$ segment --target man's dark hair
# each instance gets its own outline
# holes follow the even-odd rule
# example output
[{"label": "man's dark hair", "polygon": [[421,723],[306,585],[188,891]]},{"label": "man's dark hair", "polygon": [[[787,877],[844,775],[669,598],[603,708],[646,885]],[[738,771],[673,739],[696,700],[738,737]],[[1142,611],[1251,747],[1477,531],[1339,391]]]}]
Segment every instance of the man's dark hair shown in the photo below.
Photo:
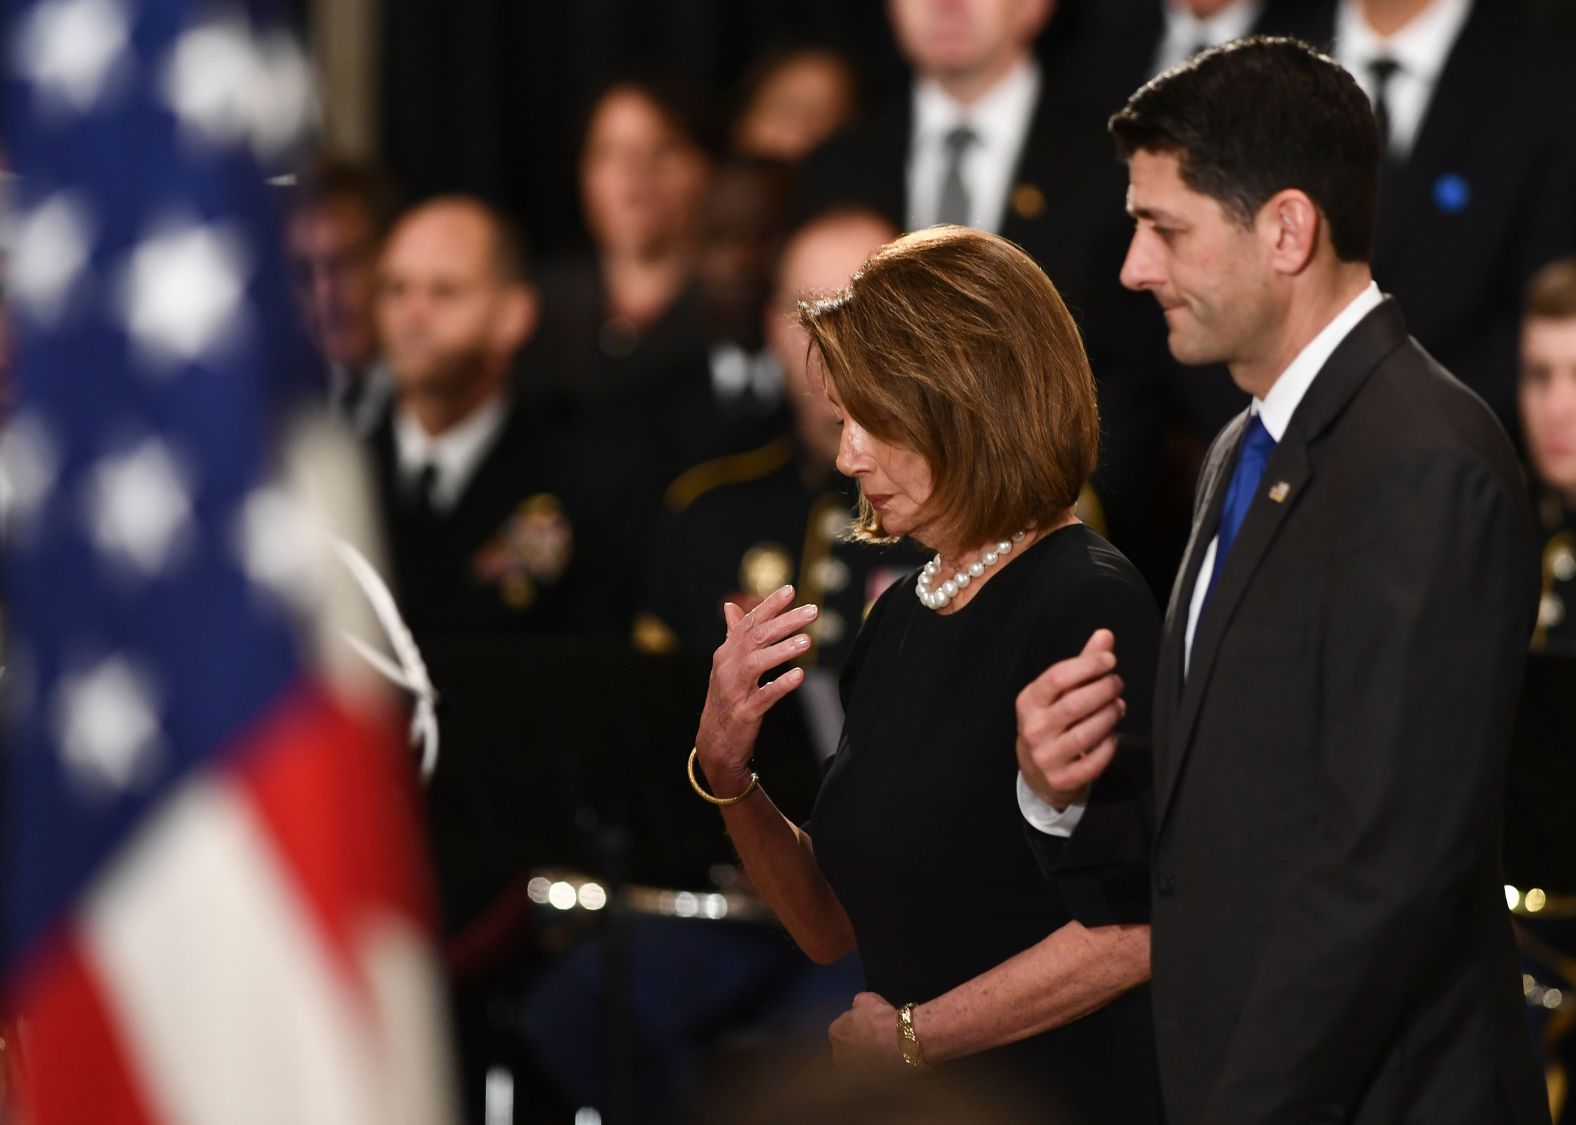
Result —
[{"label": "man's dark hair", "polygon": [[1244,225],[1278,191],[1295,188],[1306,193],[1327,219],[1336,255],[1345,262],[1370,260],[1377,198],[1379,143],[1371,103],[1352,77],[1333,60],[1295,39],[1254,36],[1203,52],[1141,86],[1108,124],[1121,158],[1128,161],[1139,150],[1177,155],[1183,182],[1191,189],[1213,198]]},{"label": "man's dark hair", "polygon": [[292,209],[298,212],[325,205],[345,202],[359,209],[366,218],[375,236],[380,240],[386,235],[400,209],[399,191],[393,181],[380,167],[367,163],[338,157],[323,157],[311,164],[298,178]]},{"label": "man's dark hair", "polygon": [[577,115],[578,158],[583,155],[591,124],[602,104],[614,93],[633,93],[646,100],[669,125],[708,158],[714,158],[725,150],[723,123],[718,106],[693,78],[670,69],[638,68],[623,73],[598,88]]}]

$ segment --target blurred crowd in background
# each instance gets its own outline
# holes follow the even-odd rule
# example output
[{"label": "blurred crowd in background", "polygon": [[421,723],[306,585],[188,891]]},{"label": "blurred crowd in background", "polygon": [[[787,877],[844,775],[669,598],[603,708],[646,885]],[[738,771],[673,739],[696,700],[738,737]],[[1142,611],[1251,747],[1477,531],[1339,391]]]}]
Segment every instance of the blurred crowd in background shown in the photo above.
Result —
[{"label": "blurred crowd in background", "polygon": [[[501,1067],[546,1121],[559,1107],[634,1099],[652,1121],[680,1111],[700,1042],[747,1048],[746,1028],[803,1029],[813,1041],[857,986],[857,966],[814,970],[771,927],[740,920],[720,825],[679,778],[728,599],[747,606],[787,581],[821,607],[800,704],[762,742],[779,800],[802,815],[839,728],[835,674],[871,600],[923,557],[906,545],[875,550],[843,541],[856,496],[834,466],[839,436],[792,312],[801,296],[837,291],[870,252],[903,231],[949,221],[1002,233],[1034,255],[1077,315],[1100,391],[1103,457],[1079,513],[1132,558],[1164,604],[1186,536],[1197,470],[1210,438],[1247,403],[1223,369],[1181,369],[1171,360],[1155,300],[1120,283],[1130,222],[1105,121],[1142,82],[1200,50],[1252,32],[1296,35],[1333,51],[1374,100],[1386,148],[1374,271],[1425,347],[1488,401],[1531,459],[1550,544],[1540,646],[1576,645],[1561,598],[1576,593],[1576,378],[1555,359],[1523,369],[1519,353],[1527,286],[1544,267],[1576,253],[1576,93],[1571,4],[1464,0],[900,0],[886,4],[390,3],[383,18],[383,164],[321,156],[287,191],[287,249],[331,408],[365,442],[387,534],[387,575],[438,685],[445,750],[428,795],[447,947],[458,999],[469,1096],[479,1104]],[[661,887],[647,919],[598,920],[601,889]],[[1571,328],[1574,286],[1545,271],[1539,315]]]}]

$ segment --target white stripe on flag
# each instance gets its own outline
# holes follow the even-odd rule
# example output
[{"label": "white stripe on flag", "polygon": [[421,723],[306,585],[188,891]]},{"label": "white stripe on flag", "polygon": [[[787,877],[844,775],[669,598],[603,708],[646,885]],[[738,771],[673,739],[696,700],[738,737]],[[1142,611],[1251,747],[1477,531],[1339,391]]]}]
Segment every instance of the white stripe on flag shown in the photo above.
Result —
[{"label": "white stripe on flag", "polygon": [[[89,895],[82,924],[85,951],[106,987],[106,1004],[119,1022],[125,1048],[153,1104],[170,1125],[374,1125],[411,1120],[412,1109],[436,1104],[437,1089],[415,1104],[407,1087],[414,1079],[391,1066],[372,1021],[383,1014],[405,1018],[416,1004],[408,984],[399,1010],[365,1011],[327,956],[312,919],[281,868],[263,826],[239,791],[209,777],[198,777],[173,796],[106,880]],[[376,956],[379,978],[391,977],[410,964],[403,949],[395,966]],[[410,1066],[408,1045],[391,1061]],[[431,1028],[437,1012],[429,1010],[419,1021]],[[433,1074],[436,1065],[430,1058],[417,1075]],[[415,995],[434,991],[418,982]]]},{"label": "white stripe on flag", "polygon": [[392,1125],[439,1125],[452,1119],[452,1107],[459,1104],[448,1065],[448,1046],[441,1036],[446,1005],[441,977],[429,942],[401,920],[390,915],[382,925],[371,926],[358,944],[359,958],[373,993],[384,1047],[384,1079],[388,1095],[382,1121]]}]

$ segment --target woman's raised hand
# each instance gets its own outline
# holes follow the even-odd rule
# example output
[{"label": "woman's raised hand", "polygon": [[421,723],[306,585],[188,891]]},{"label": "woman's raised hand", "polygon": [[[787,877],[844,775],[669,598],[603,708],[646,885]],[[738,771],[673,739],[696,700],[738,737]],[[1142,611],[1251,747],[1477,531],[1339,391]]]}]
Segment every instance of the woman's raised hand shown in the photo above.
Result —
[{"label": "woman's raised hand", "polygon": [[803,654],[810,646],[810,637],[801,631],[817,618],[818,608],[812,604],[792,608],[794,588],[785,584],[747,613],[731,602],[724,605],[728,636],[714,654],[705,704],[696,741],[699,760],[714,793],[725,798],[743,791],[750,779],[748,765],[765,712],[803,681],[803,669],[794,667],[762,686],[759,682],[762,674]]}]

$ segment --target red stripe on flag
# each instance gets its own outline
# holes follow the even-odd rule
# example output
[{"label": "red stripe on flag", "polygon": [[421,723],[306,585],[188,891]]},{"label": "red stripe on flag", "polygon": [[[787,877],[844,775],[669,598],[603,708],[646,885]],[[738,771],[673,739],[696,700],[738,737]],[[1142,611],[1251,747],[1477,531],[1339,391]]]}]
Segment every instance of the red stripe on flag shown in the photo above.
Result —
[{"label": "red stripe on flag", "polygon": [[24,1028],[20,1045],[23,1053],[17,1092],[21,1117],[32,1125],[153,1125],[157,1119],[147,1106],[120,1045],[120,1036],[89,967],[80,954],[75,939],[43,942],[42,953],[17,976],[9,1014],[20,1019]]},{"label": "red stripe on flag", "polygon": [[359,719],[317,690],[305,686],[288,694],[239,748],[230,772],[266,826],[283,864],[313,910],[325,936],[351,979],[357,979],[353,948],[359,925],[372,916],[397,915],[431,936],[435,913],[411,764],[407,752],[390,729]]}]

